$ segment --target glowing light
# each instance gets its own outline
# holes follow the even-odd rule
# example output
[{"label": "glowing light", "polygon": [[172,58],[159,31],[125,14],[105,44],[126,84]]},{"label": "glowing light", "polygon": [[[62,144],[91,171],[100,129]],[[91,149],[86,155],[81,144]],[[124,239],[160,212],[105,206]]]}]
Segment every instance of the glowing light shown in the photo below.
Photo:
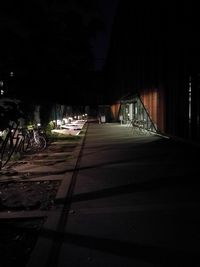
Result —
[{"label": "glowing light", "polygon": [[60,126],[62,124],[61,120],[57,120],[57,126]]}]

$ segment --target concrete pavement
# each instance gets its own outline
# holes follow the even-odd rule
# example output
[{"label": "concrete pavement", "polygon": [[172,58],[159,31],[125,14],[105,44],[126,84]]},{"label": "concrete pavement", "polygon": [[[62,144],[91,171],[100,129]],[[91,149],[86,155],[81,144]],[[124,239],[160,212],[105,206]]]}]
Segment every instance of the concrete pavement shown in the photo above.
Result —
[{"label": "concrete pavement", "polygon": [[[81,157],[76,170],[76,178],[66,214],[65,222],[62,226],[62,231],[58,232],[59,216],[59,209],[55,209],[53,214],[43,230],[43,236],[32,255],[27,267],[43,266],[41,267],[90,266],[94,267],[117,266],[121,267],[130,266],[200,266],[199,254],[200,244],[200,217],[199,213],[200,203],[199,186],[198,179],[200,172],[199,158],[195,154],[200,148],[154,135],[135,135],[132,129],[118,124],[96,124],[90,123],[88,129]],[[69,189],[69,180],[66,184],[65,192]]]}]

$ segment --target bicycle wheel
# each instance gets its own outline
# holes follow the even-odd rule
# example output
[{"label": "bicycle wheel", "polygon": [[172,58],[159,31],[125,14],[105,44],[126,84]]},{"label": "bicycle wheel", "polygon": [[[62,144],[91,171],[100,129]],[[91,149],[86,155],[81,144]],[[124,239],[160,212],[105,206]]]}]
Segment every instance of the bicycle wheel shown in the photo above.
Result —
[{"label": "bicycle wheel", "polygon": [[1,153],[0,164],[0,168],[3,168],[8,163],[12,156],[15,151],[19,141],[18,140],[15,136],[18,130],[18,125],[17,123],[15,127],[15,123],[13,122],[11,126],[10,126],[6,136],[1,146]]},{"label": "bicycle wheel", "polygon": [[41,151],[45,149],[47,144],[46,139],[42,136],[38,136],[36,142],[34,144],[35,148],[37,151]]},{"label": "bicycle wheel", "polygon": [[1,166],[0,166],[1,168],[5,167],[5,166],[11,158],[11,157],[13,154],[15,150],[15,144],[14,146],[11,140],[10,136],[7,136],[2,145],[1,150]]},{"label": "bicycle wheel", "polygon": [[24,153],[29,152],[31,152],[32,148],[31,150],[32,144],[31,146],[32,141],[31,143],[31,138],[30,134],[26,133],[28,134],[25,134],[23,141],[23,145],[22,150]]}]

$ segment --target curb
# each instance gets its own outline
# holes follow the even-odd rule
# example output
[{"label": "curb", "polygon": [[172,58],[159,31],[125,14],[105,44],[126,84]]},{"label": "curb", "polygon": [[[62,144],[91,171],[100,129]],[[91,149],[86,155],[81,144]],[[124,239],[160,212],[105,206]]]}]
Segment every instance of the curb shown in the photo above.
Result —
[{"label": "curb", "polygon": [[[62,180],[61,184],[56,195],[55,202],[55,210],[49,212],[48,216],[42,227],[40,234],[39,232],[39,237],[35,246],[31,254],[28,262],[26,266],[29,267],[46,267],[51,253],[58,226],[61,218],[64,205],[64,199],[67,197],[69,189],[73,176],[74,171],[68,172],[66,170],[65,176]],[[75,149],[73,153],[73,159],[70,160],[70,164],[73,166],[72,169],[75,170],[79,159],[80,154],[84,144],[87,132],[88,127],[88,123],[87,123],[84,135],[80,142]]]}]

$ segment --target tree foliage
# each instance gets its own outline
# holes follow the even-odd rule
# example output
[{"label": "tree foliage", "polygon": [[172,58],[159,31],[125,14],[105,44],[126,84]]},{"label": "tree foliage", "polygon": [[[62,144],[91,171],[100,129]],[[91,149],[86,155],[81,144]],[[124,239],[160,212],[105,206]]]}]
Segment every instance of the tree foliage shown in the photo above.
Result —
[{"label": "tree foliage", "polygon": [[0,130],[3,130],[8,127],[10,121],[17,122],[19,118],[23,116],[23,112],[20,107],[20,103],[21,103],[18,99],[2,98],[0,98]]},{"label": "tree foliage", "polygon": [[[44,0],[16,1],[8,0],[4,5],[2,14],[4,17],[4,24],[0,24],[0,31],[2,43],[2,48],[0,54],[0,66],[3,66],[0,71],[5,71],[14,68],[20,85],[18,89],[20,95],[21,91],[29,96],[31,94],[37,98],[39,92],[45,98],[48,92],[51,98],[55,97],[54,93],[49,93],[56,88],[56,93],[68,92],[75,81],[76,87],[80,88],[83,84],[83,73],[92,70],[94,61],[91,46],[91,41],[97,31],[103,30],[103,24],[100,19],[97,8],[92,0],[80,1],[81,0],[51,1]],[[27,87],[31,89],[27,94]]]}]

